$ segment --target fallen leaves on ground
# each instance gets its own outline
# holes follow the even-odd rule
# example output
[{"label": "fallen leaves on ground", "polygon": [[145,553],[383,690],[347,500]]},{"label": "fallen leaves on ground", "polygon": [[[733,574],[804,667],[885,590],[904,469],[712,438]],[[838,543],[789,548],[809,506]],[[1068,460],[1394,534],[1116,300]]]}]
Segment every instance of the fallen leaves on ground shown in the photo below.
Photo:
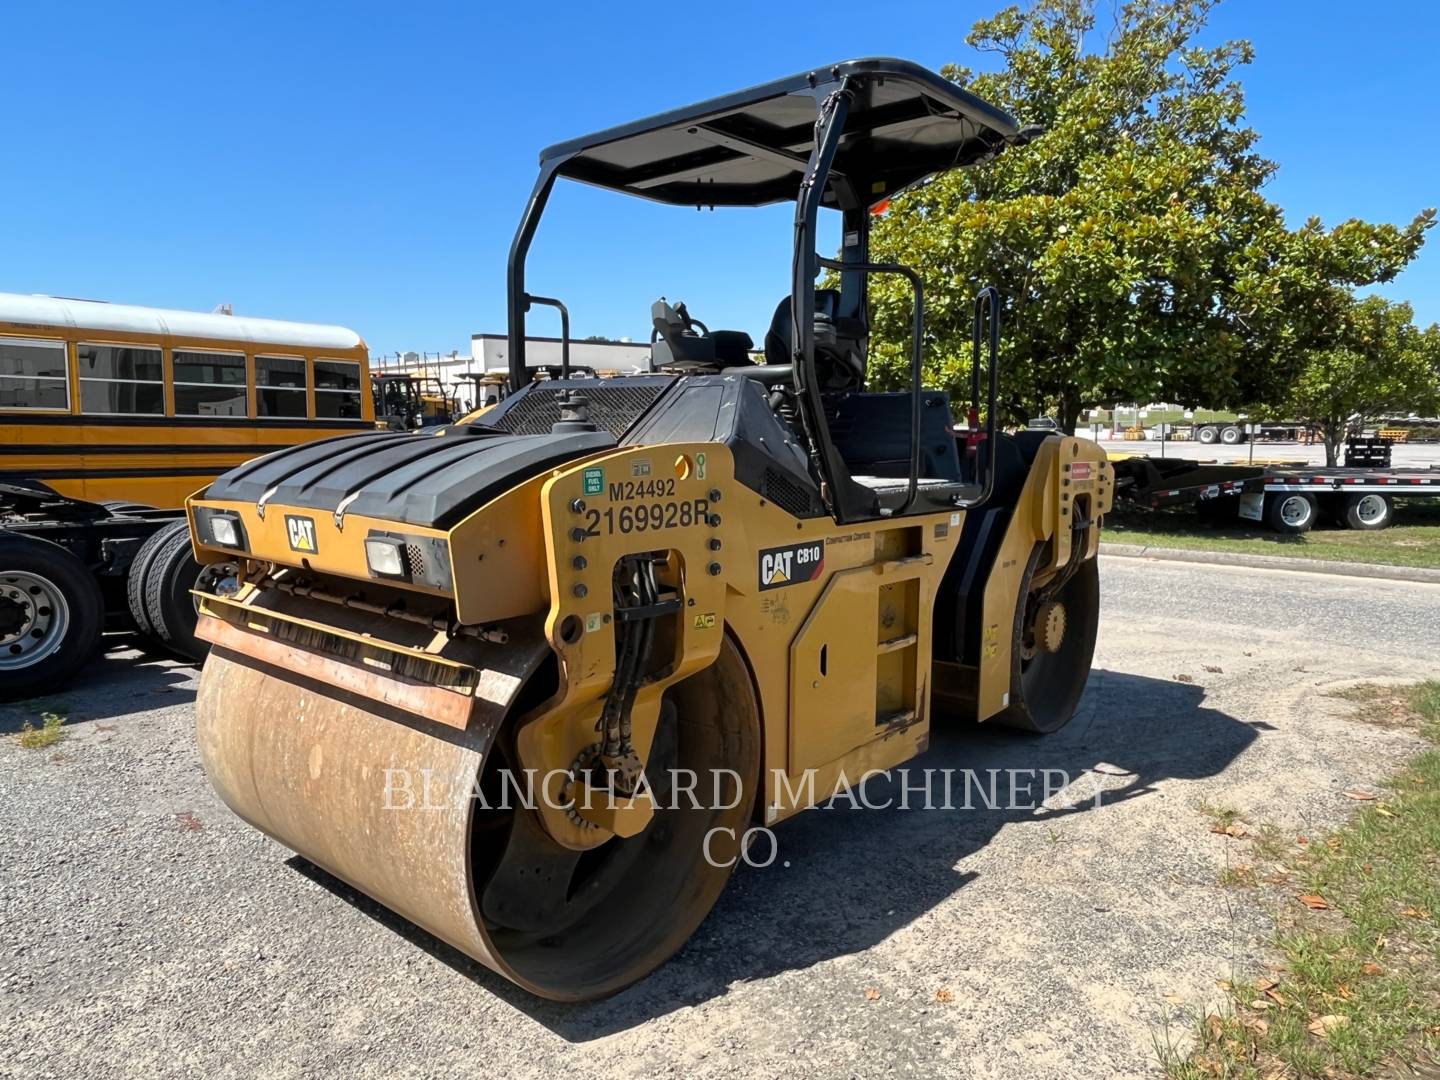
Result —
[{"label": "fallen leaves on ground", "polygon": [[939,1003],[950,1003],[954,1001],[954,994],[949,988],[943,987],[936,990],[935,995],[935,1001]]},{"label": "fallen leaves on ground", "polygon": [[1202,665],[1204,670],[1209,673],[1219,674],[1223,674],[1223,670],[1220,666],[1205,664],[1207,665]]},{"label": "fallen leaves on ground", "polygon": [[1191,675],[1181,673],[1174,676],[1175,681],[1188,684],[1193,684],[1195,680]]},{"label": "fallen leaves on ground", "polygon": [[1312,910],[1328,910],[1331,906],[1325,898],[1317,894],[1301,894],[1296,898],[1308,908]]},{"label": "fallen leaves on ground", "polygon": [[1316,1036],[1324,1037],[1334,1030],[1348,1026],[1351,1020],[1348,1016],[1336,1014],[1329,1014],[1315,1018],[1307,1025],[1307,1029]]},{"label": "fallen leaves on ground", "polygon": [[881,995],[879,990],[875,988],[867,988],[864,992],[864,996],[865,1000],[873,1002],[879,1000]]},{"label": "fallen leaves on ground", "polygon": [[1229,824],[1217,824],[1212,827],[1211,832],[1236,838],[1244,837],[1246,834],[1246,830],[1242,824],[1236,823]]},{"label": "fallen leaves on ground", "polygon": [[1372,976],[1381,974],[1385,971],[1382,966],[1372,961],[1367,961],[1361,965],[1361,973]]},{"label": "fallen leaves on ground", "polygon": [[1346,798],[1357,801],[1374,801],[1377,797],[1374,793],[1365,791],[1358,789],[1346,789],[1342,793]]}]

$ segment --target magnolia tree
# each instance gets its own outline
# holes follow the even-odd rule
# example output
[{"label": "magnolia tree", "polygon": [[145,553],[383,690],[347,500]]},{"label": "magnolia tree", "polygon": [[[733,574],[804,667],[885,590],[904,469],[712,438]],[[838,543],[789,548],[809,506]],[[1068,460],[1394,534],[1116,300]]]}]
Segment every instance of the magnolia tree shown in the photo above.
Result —
[{"label": "magnolia tree", "polygon": [[[1244,95],[1236,76],[1253,54],[1244,41],[1204,48],[1195,41],[1214,0],[1135,0],[1118,9],[1108,40],[1093,49],[1097,21],[1093,0],[1038,0],[976,23],[966,41],[1003,62],[993,73],[949,66],[945,75],[1046,133],[981,167],[945,173],[899,197],[873,223],[872,254],[919,268],[927,284],[927,383],[959,391],[967,384],[973,294],[984,283],[998,286],[1005,300],[1002,408],[1011,421],[1052,411],[1069,431],[1083,407],[1116,400],[1166,400],[1224,408],[1284,399],[1306,356],[1344,307],[1351,286],[1389,280],[1415,256],[1434,215],[1428,210],[1403,227],[1350,221],[1327,231],[1317,220],[1290,231],[1279,208],[1261,192],[1276,167],[1255,151],[1259,135],[1244,123]],[[905,385],[909,290],[879,277],[872,284],[874,368],[879,385]]]},{"label": "magnolia tree", "polygon": [[1433,324],[1423,332],[1415,326],[1410,305],[1372,297],[1359,300],[1349,299],[1347,309],[1336,318],[1326,344],[1306,350],[1302,367],[1280,411],[1315,424],[1323,438],[1328,466],[1337,464],[1339,450],[1355,421],[1394,410],[1434,410],[1440,397],[1440,328]]}]

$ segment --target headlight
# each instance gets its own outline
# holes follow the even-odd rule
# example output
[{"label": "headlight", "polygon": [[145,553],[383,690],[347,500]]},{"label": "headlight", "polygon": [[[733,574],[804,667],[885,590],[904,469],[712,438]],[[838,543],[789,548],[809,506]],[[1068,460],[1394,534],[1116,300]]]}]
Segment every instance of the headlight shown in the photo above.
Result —
[{"label": "headlight", "polygon": [[216,515],[211,517],[210,524],[211,536],[216,543],[226,547],[237,548],[241,546],[238,523],[237,519],[230,517]]},{"label": "headlight", "polygon": [[423,536],[385,531],[373,531],[364,538],[366,563],[371,577],[406,582],[415,585],[445,591],[454,589],[448,544],[444,537]]},{"label": "headlight", "polygon": [[367,564],[371,572],[377,576],[406,579],[410,576],[406,562],[405,541],[388,537],[370,537],[365,540],[365,547]]}]

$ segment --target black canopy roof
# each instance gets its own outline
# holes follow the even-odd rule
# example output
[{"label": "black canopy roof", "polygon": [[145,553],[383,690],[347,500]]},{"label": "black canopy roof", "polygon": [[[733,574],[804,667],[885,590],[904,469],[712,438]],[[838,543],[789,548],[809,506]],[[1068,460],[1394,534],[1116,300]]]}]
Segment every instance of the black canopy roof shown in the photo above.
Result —
[{"label": "black canopy roof", "polygon": [[873,57],[830,65],[555,145],[542,152],[541,163],[555,165],[558,175],[664,202],[685,205],[754,206],[793,199],[813,145],[817,101],[846,81],[854,96],[831,173],[827,200],[859,205],[872,204],[932,173],[984,160],[1019,133],[1013,118],[935,73],[907,61]]}]

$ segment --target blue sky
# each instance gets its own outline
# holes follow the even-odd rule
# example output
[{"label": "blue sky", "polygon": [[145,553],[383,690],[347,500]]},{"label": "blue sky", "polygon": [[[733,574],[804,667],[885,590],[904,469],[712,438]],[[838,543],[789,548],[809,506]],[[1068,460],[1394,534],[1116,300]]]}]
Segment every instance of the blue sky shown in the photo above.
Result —
[{"label": "blue sky", "polygon": [[[1000,4],[597,4],[565,1],[541,5],[416,4],[15,4],[5,13],[0,88],[7,135],[0,153],[0,289],[204,310],[226,301],[240,314],[340,323],[361,332],[374,351],[467,349],[471,332],[504,330],[504,257],[542,146],[619,122],[851,55],[892,54],[929,64],[973,60],[962,40],[971,22]],[[1248,37],[1258,56],[1246,75],[1251,118],[1281,170],[1269,191],[1296,224],[1310,216],[1402,221],[1440,200],[1440,101],[1431,76],[1440,5],[1414,0],[1356,6],[1329,0],[1226,0],[1213,19],[1208,38]],[[697,213],[565,184],[553,200],[531,258],[530,288],[568,300],[576,334],[647,335],[649,303],[660,294],[684,300],[708,324],[762,331],[788,276],[788,208]],[[1421,321],[1440,320],[1440,236],[1385,294],[1413,301]],[[555,333],[543,312],[532,317],[532,332]]]}]

